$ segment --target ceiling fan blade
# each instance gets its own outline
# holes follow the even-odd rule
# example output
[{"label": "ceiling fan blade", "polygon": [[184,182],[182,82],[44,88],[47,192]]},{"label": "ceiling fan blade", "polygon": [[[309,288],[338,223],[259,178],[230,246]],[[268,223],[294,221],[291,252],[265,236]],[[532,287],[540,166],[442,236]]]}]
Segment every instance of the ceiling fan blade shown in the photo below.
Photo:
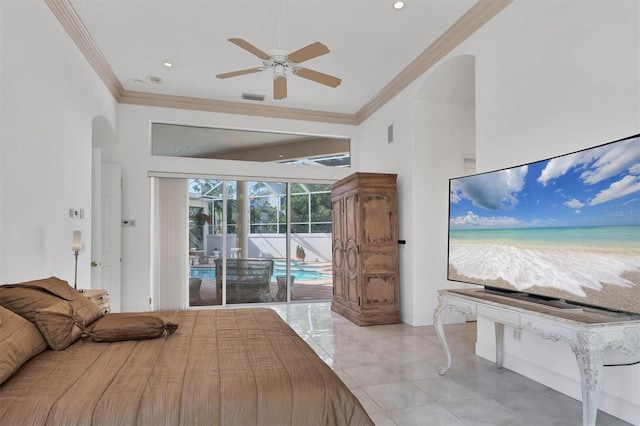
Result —
[{"label": "ceiling fan blade", "polygon": [[263,67],[256,67],[258,68],[253,68],[235,71],[221,74],[217,74],[216,77],[222,79],[239,76],[242,75],[259,72],[263,71],[266,69]]},{"label": "ceiling fan blade", "polygon": [[288,57],[291,62],[297,64],[322,55],[329,53],[330,51],[327,46],[319,42],[316,42],[309,45],[289,54]]},{"label": "ceiling fan blade", "polygon": [[287,97],[287,86],[286,77],[276,77],[278,78],[274,78],[274,99],[283,99]]},{"label": "ceiling fan blade", "polygon": [[341,79],[333,76],[309,69],[300,67],[293,68],[293,73],[299,76],[316,82],[322,84],[335,88],[341,84]]},{"label": "ceiling fan blade", "polygon": [[272,58],[266,53],[256,47],[250,43],[242,39],[238,38],[230,38],[227,40],[244,49],[258,57],[264,60],[268,60]]}]

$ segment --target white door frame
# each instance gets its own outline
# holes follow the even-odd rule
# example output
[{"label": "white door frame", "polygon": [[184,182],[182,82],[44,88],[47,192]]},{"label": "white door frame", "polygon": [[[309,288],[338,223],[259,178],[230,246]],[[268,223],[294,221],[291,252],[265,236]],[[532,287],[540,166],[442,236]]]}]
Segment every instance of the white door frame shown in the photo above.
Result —
[{"label": "white door frame", "polygon": [[102,163],[99,149],[93,148],[92,213],[92,270],[91,275],[92,281],[91,288],[105,288],[109,294],[111,310],[115,312],[120,312],[122,303],[121,274],[121,254],[122,198],[121,165]]}]

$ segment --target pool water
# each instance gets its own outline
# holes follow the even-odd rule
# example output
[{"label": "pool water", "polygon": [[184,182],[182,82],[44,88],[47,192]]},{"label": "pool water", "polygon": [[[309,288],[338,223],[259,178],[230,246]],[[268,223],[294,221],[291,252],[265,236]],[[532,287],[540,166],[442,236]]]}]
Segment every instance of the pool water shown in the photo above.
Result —
[{"label": "pool water", "polygon": [[211,279],[215,279],[215,269],[213,268],[191,268],[190,271],[190,277],[192,278]]},{"label": "pool water", "polygon": [[[308,280],[310,281],[324,279],[330,279],[332,276],[325,274],[321,274],[317,272],[309,271],[296,271],[292,270],[291,275],[295,276],[295,280]],[[286,271],[275,271],[271,278],[272,280],[276,280],[276,275],[282,275],[282,276],[286,275]]]},{"label": "pool water", "polygon": [[[330,275],[320,273],[312,271],[291,270],[291,275],[295,276],[295,280],[308,280],[331,279]],[[211,267],[190,268],[190,278],[196,278],[215,280],[215,268]],[[286,274],[286,270],[275,270],[270,280],[276,281],[276,276]]]}]

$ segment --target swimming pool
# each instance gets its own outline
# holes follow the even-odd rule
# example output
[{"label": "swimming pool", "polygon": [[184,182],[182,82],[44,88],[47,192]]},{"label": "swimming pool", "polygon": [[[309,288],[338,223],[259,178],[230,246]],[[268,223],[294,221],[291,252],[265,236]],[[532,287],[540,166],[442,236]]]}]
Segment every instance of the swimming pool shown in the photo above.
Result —
[{"label": "swimming pool", "polygon": [[[331,275],[321,273],[313,271],[305,271],[292,269],[291,274],[298,280],[310,280],[308,281],[323,279],[331,279]],[[215,267],[198,267],[190,269],[190,278],[196,278],[215,280]],[[276,269],[270,279],[276,281],[276,276],[286,274],[286,270],[280,270]]]}]

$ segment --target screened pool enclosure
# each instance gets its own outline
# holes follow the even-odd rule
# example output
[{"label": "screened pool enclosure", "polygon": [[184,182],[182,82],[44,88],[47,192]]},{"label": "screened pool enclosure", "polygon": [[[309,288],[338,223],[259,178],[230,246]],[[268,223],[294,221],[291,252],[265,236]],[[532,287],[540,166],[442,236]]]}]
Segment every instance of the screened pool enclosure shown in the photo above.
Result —
[{"label": "screened pool enclosure", "polygon": [[331,195],[329,184],[228,180],[190,179],[189,184],[189,306],[209,306],[229,304],[262,303],[331,299],[333,291],[331,265]]}]

